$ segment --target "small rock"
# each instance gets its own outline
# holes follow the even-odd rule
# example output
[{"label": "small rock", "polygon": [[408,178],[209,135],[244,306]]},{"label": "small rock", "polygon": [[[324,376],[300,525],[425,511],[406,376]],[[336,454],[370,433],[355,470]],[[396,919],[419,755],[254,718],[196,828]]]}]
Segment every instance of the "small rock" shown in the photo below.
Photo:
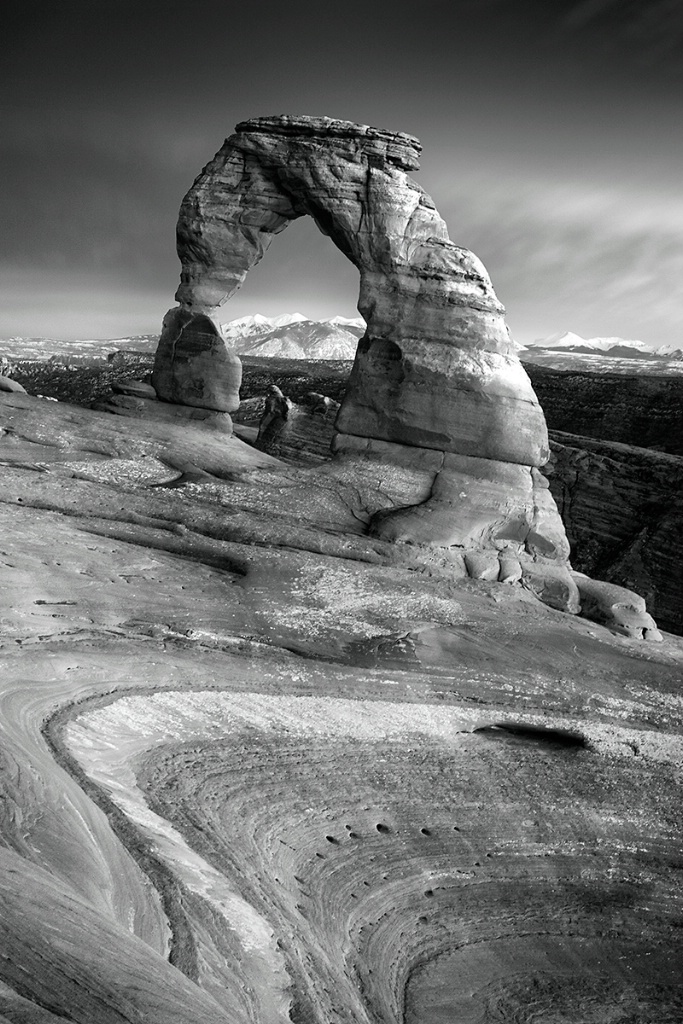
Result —
[{"label": "small rock", "polygon": [[520,581],[522,577],[522,568],[518,558],[512,552],[501,552],[499,555],[499,570],[498,579],[500,582],[513,584]]},{"label": "small rock", "polygon": [[257,443],[265,446],[277,437],[284,427],[292,409],[292,402],[283,393],[279,387],[271,385],[266,396],[264,411],[259,424]]},{"label": "small rock", "polygon": [[661,641],[662,637],[653,618],[647,611],[644,599],[630,590],[604,581],[591,579],[580,573],[574,573],[573,576],[580,594],[582,616],[602,624],[613,631],[632,638]]}]

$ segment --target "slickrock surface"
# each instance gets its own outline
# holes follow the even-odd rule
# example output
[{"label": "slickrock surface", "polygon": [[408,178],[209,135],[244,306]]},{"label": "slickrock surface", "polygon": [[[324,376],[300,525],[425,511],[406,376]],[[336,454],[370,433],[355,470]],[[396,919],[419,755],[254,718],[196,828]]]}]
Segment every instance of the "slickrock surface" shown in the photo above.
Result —
[{"label": "slickrock surface", "polygon": [[7,392],[0,397],[0,573],[0,725],[2,757],[0,816],[0,1017],[17,1024],[167,1021],[330,1023],[583,1021],[677,1022],[683,1018],[680,782],[683,763],[683,640],[666,634],[660,644],[647,644],[538,603],[526,584],[471,578],[448,550],[396,544],[367,536],[367,522],[411,481],[417,493],[427,477],[360,459],[374,487],[345,479],[344,460],[301,469],[202,428],[119,417]]}]

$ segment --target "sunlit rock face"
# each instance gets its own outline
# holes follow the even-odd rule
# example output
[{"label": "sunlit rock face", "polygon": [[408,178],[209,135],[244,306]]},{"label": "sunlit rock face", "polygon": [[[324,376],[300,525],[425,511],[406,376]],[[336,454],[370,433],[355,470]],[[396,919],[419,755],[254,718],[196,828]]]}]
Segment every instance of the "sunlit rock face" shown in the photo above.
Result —
[{"label": "sunlit rock face", "polygon": [[[336,420],[335,452],[345,461],[398,460],[399,476],[408,463],[429,467],[428,489],[416,505],[409,485],[399,506],[370,518],[368,532],[379,539],[424,546],[462,548],[469,574],[476,578],[523,582],[547,604],[575,614],[579,609],[579,594],[568,565],[569,544],[546,480],[537,472],[550,455],[544,415],[517,355],[487,272],[475,255],[453,243],[431,198],[406,173],[417,169],[421,144],[411,136],[328,118],[276,116],[243,121],[197,178],[182,202],[177,229],[178,253],[183,267],[176,297],[181,306],[166,316],[152,381],[161,399],[231,412],[235,379],[216,336],[206,345],[215,310],[233,294],[279,232],[293,220],[308,214],[360,271],[359,308],[368,328],[359,344],[349,386]],[[192,342],[181,353],[178,324]],[[372,450],[359,452],[358,440],[373,442]]]}]

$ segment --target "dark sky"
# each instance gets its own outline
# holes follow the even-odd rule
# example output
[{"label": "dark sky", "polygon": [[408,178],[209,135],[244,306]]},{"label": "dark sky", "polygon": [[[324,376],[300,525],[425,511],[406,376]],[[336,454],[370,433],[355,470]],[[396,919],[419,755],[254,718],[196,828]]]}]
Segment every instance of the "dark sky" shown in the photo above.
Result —
[{"label": "dark sky", "polygon": [[[422,169],[413,175],[431,193],[454,241],[475,251],[488,267],[515,337],[523,342],[567,328],[585,336],[616,335],[656,344],[683,344],[683,131],[683,3],[679,0],[366,0],[334,3],[192,0],[10,0],[4,10],[0,203],[2,207],[0,336],[111,337],[157,330],[177,285],[179,266],[173,245],[178,203],[194,178],[240,119],[271,113],[323,114],[415,134],[423,143]],[[355,315],[357,273],[309,221],[301,220],[283,232],[222,313],[226,320],[249,313],[302,312],[310,316]]]}]

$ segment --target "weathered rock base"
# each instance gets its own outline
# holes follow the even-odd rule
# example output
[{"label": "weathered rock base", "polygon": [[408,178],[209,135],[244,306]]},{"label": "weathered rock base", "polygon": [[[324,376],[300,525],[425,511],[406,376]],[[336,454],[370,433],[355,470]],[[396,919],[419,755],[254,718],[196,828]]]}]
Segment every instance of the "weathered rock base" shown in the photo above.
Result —
[{"label": "weathered rock base", "polygon": [[546,478],[535,468],[439,452],[337,433],[332,444],[337,463],[356,483],[369,514],[369,535],[393,543],[454,550],[462,553],[464,568],[469,578],[521,584],[548,606],[572,614],[581,614],[629,636],[656,640],[659,634],[642,598],[624,589],[596,582],[571,572],[568,541]]},{"label": "weathered rock base", "polygon": [[[348,386],[337,421],[338,429],[346,433],[446,452],[529,466],[541,466],[547,461],[549,450],[544,416],[525,372],[515,354],[468,350],[434,338],[371,337],[369,332],[359,343]],[[478,321],[471,325],[475,339],[484,329]],[[456,317],[455,311],[442,311],[442,316]],[[404,315],[402,311],[396,314],[399,321]]]},{"label": "weathered rock base", "polygon": [[239,392],[242,370],[240,359],[227,345],[216,322],[208,315],[176,307],[166,314],[155,358],[152,383],[158,396],[162,401],[228,413],[239,408]]}]

